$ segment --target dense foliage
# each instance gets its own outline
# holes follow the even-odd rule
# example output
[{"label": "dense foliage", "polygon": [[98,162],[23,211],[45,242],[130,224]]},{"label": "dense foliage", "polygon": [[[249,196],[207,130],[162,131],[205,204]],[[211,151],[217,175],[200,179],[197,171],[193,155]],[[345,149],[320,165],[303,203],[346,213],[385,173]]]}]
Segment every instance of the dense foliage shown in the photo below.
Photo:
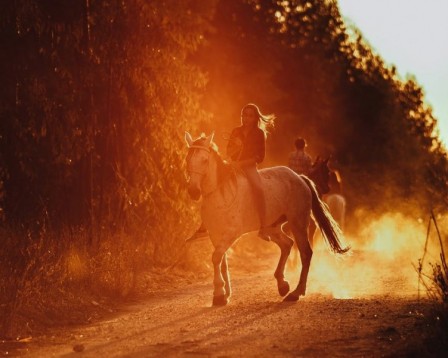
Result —
[{"label": "dense foliage", "polygon": [[6,221],[33,221],[47,215],[54,226],[77,225],[92,227],[97,237],[104,227],[129,227],[132,221],[154,239],[190,214],[188,201],[183,195],[183,130],[194,125],[198,119],[207,120],[207,114],[200,108],[198,100],[205,83],[204,73],[185,59],[200,46],[213,9],[213,2],[187,1],[178,2],[116,1],[73,0],[66,2],[47,0],[18,0],[1,5],[0,34],[2,43],[1,74],[3,81],[0,98],[0,162],[2,186],[2,207]]},{"label": "dense foliage", "polygon": [[0,289],[4,294],[0,303],[0,334],[13,331],[12,325],[20,310],[23,317],[30,316],[25,307],[42,307],[40,315],[59,306],[50,300],[72,290],[69,286],[75,284],[100,289],[128,292],[135,282],[135,273],[140,267],[172,262],[186,231],[191,229],[198,215],[185,194],[183,133],[185,129],[196,129],[199,120],[206,122],[210,116],[200,107],[199,99],[205,88],[205,72],[187,59],[203,42],[215,5],[213,1],[169,1],[158,2],[139,0],[122,1],[72,0],[16,0],[2,3],[0,14],[0,74],[2,81],[0,93],[0,218],[2,222],[0,260]]}]

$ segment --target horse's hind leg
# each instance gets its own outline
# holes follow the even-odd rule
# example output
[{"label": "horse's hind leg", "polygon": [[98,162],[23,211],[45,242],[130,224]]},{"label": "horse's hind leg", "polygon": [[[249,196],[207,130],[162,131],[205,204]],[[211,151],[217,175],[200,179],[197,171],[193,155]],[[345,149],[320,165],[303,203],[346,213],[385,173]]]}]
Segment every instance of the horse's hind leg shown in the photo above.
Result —
[{"label": "horse's hind leg", "polygon": [[[298,256],[297,249],[298,248],[294,247],[294,241],[293,243],[293,247],[292,245],[291,250],[286,263],[286,267],[290,270],[296,269],[298,265]],[[284,234],[288,240],[291,235],[292,235],[289,222],[287,222],[283,225],[282,229],[286,234],[287,235]]]},{"label": "horse's hind leg", "polygon": [[278,291],[281,296],[285,296],[289,291],[290,287],[288,282],[284,278],[284,274],[286,262],[289,256],[291,249],[293,245],[293,241],[284,234],[280,233],[272,236],[272,240],[280,247],[281,253],[277,267],[275,271],[274,276],[277,281]]},{"label": "horse's hind leg", "polygon": [[[314,220],[310,220],[309,226],[308,229],[308,238],[311,248],[313,248],[315,244],[315,239],[317,228],[316,224],[315,224]],[[299,255],[296,247],[293,247],[292,252],[288,261],[288,267],[291,269],[296,269],[298,266],[298,255]]]},{"label": "horse's hind leg", "polygon": [[310,265],[313,252],[308,239],[308,222],[306,219],[302,224],[295,222],[291,222],[291,228],[300,254],[302,265],[299,282],[297,288],[288,295],[285,299],[285,301],[297,301],[300,295],[305,295],[306,290],[306,286]]},{"label": "horse's hind leg", "polygon": [[308,236],[311,247],[313,248],[315,244],[314,239],[315,241],[315,235],[317,228],[316,224],[315,224],[314,220],[310,220],[310,223],[308,229]]}]

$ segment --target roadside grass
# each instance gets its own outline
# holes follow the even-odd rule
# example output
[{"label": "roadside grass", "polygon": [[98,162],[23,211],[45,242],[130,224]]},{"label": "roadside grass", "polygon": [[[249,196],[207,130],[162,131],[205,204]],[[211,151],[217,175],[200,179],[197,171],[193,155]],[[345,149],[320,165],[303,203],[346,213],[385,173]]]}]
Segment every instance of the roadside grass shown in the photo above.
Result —
[{"label": "roadside grass", "polygon": [[[38,335],[49,327],[89,323],[113,311],[113,306],[136,295],[162,288],[170,282],[165,269],[179,253],[165,250],[142,237],[138,238],[125,232],[102,234],[101,242],[93,246],[87,233],[84,229],[58,231],[49,229],[42,225],[39,229],[34,231],[18,228],[0,228],[0,293],[0,337],[5,340],[19,340]],[[194,275],[194,272],[208,270],[203,265],[201,251],[197,248],[182,255],[177,269],[170,275],[179,274],[179,270],[186,272],[185,276]]]},{"label": "roadside grass", "polygon": [[[432,353],[437,354],[441,353],[444,357],[448,349],[448,267],[444,247],[448,237],[446,236],[444,241],[436,218],[433,212],[431,212],[424,251],[422,257],[419,261],[417,269],[419,276],[419,281],[424,287],[429,298],[433,300],[436,304],[431,317],[427,317],[428,337],[427,341],[429,349]],[[431,224],[433,224],[436,230],[439,247],[439,262],[428,262],[432,270],[430,273],[424,273],[423,268],[425,261],[425,257],[427,253],[426,249],[428,243]]]}]

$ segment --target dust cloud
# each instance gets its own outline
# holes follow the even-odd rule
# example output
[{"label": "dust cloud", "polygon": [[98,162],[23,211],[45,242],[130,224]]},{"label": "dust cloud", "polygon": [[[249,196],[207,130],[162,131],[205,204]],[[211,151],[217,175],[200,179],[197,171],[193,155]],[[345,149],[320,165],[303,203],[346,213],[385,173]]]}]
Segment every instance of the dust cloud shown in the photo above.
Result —
[{"label": "dust cloud", "polygon": [[[426,297],[426,290],[424,284],[419,279],[419,266],[422,262],[422,273],[421,278],[425,280],[426,285],[430,285],[430,278],[432,274],[432,265],[440,261],[440,244],[433,222],[431,222],[430,233],[427,240],[428,221],[417,218],[407,217],[400,213],[387,213],[377,216],[360,211],[355,214],[360,223],[359,227],[351,232],[346,233],[346,240],[352,247],[351,254],[342,257],[331,254],[326,247],[320,234],[316,233],[315,237],[314,254],[309,275],[307,295],[330,295],[335,298],[343,299],[382,295],[399,296],[414,296]],[[298,277],[298,271],[289,265],[286,277],[295,285]]]},{"label": "dust cloud", "polygon": [[[329,251],[319,232],[316,232],[314,239],[314,250],[307,286],[307,293],[304,299],[312,299],[320,296],[341,299],[372,298],[379,297],[427,297],[426,285],[431,287],[433,274],[432,265],[440,262],[440,240],[432,220],[428,237],[427,233],[429,217],[425,218],[413,217],[397,212],[379,214],[358,210],[345,221],[351,224],[350,228],[344,231],[346,244],[352,247],[347,255],[335,255]],[[280,251],[277,245],[259,239],[255,233],[244,235],[228,252],[231,270],[237,268],[254,273],[262,266],[273,273],[278,262]],[[209,242],[194,243],[189,252],[190,260],[201,264],[204,271],[212,272],[211,260],[212,246]],[[285,275],[292,289],[297,285],[299,279],[301,264],[295,245],[286,266]],[[448,230],[448,218],[438,216],[437,222],[441,235]],[[422,261],[421,275],[417,272]]]}]

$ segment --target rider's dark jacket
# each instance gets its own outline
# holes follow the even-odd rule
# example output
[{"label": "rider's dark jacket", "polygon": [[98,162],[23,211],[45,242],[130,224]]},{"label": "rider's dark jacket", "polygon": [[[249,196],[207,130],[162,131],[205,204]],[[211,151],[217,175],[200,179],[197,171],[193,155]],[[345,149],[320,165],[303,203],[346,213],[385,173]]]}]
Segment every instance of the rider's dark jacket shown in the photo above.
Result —
[{"label": "rider's dark jacket", "polygon": [[[244,132],[243,126],[239,126],[232,131],[227,147],[227,152],[233,161],[238,161],[250,159],[255,159],[256,163],[260,163],[264,160],[265,156],[265,135],[264,131],[257,126],[250,130],[246,136]],[[235,141],[236,137],[241,141],[242,145],[239,145],[238,141]]]}]

